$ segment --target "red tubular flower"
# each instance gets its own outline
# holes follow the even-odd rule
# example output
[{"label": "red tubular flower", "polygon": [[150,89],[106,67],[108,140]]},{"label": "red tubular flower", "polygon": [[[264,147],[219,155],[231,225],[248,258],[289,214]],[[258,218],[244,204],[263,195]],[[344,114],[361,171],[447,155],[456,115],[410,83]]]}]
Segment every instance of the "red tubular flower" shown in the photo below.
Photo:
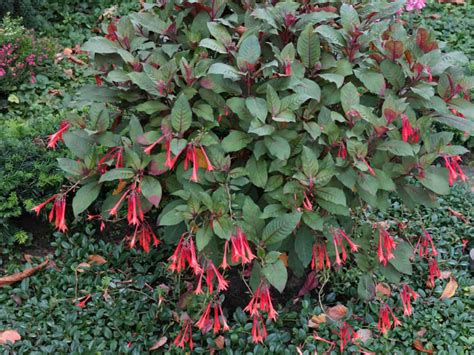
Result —
[{"label": "red tubular flower", "polygon": [[303,206],[306,210],[311,211],[313,210],[313,206],[306,192],[304,192],[304,195]]},{"label": "red tubular flower", "polygon": [[109,211],[109,215],[112,216],[117,215],[119,209],[122,203],[129,193],[130,193],[131,189],[127,189],[129,190],[126,190],[119,200]]},{"label": "red tubular flower", "polygon": [[[54,195],[55,198],[53,206],[49,214],[49,221],[51,222],[55,219],[55,228],[62,232],[67,231],[67,227],[65,218],[66,204],[66,195],[62,194],[63,195]],[[48,202],[52,200],[49,198]]]},{"label": "red tubular flower", "polygon": [[[352,241],[346,234],[342,229],[338,228],[332,230],[333,241],[335,250],[336,252],[336,265],[340,265],[347,260],[347,255],[346,250],[344,244],[344,240],[348,243],[351,252],[357,252],[359,246],[352,242]],[[340,247],[342,252],[342,262],[339,255],[339,251],[338,247]]]},{"label": "red tubular flower", "polygon": [[77,304],[77,307],[84,308],[85,308],[87,303],[89,302],[91,298],[91,294],[87,294],[84,299]]},{"label": "red tubular flower", "polygon": [[429,287],[434,287],[435,282],[435,278],[439,278],[441,275],[438,264],[436,259],[433,258],[428,261],[429,274],[427,284],[428,282]]},{"label": "red tubular flower", "polygon": [[184,324],[182,329],[181,330],[178,334],[174,341],[174,345],[184,349],[184,348],[187,342],[188,343],[191,350],[193,350],[194,344],[193,345],[192,334],[192,324],[188,319]]},{"label": "red tubular flower", "polygon": [[[208,287],[210,293],[213,293],[214,287],[213,282],[215,277],[217,280],[217,290],[219,291],[223,291],[227,290],[228,286],[228,282],[218,270],[215,266],[213,262],[211,260],[207,260],[207,264],[205,272],[206,272],[206,283]],[[204,274],[204,270],[203,269],[202,274]]]},{"label": "red tubular flower", "polygon": [[[395,328],[396,326],[401,325],[401,323],[396,317],[390,307],[385,303],[384,302],[381,306],[379,313],[379,318],[377,328],[384,334],[386,334],[391,328]],[[390,318],[391,316],[392,320],[391,322]]]},{"label": "red tubular flower", "polygon": [[58,196],[55,194],[45,201],[36,206],[32,208],[32,211],[35,211],[38,217],[43,208]]},{"label": "red tubular flower", "polygon": [[267,336],[267,332],[264,321],[262,317],[258,312],[257,314],[253,315],[253,323],[251,332],[253,341],[255,343],[263,343],[264,340]]},{"label": "red tubular flower", "polygon": [[401,115],[402,121],[402,140],[405,142],[417,143],[419,140],[419,130],[414,129],[411,124],[407,115],[403,114]]},{"label": "red tubular flower", "polygon": [[58,141],[60,140],[63,141],[63,134],[70,128],[70,124],[68,121],[65,121],[61,122],[59,130],[55,133],[49,136],[49,139],[47,147],[50,148],[55,149]]},{"label": "red tubular flower", "polygon": [[372,176],[376,176],[375,172],[371,166],[370,165],[365,158],[362,158],[363,163],[367,166],[369,172]]},{"label": "red tubular flower", "polygon": [[143,223],[141,226],[137,225],[135,232],[130,243],[130,248],[134,248],[136,244],[137,238],[138,237],[139,244],[143,248],[146,253],[149,253],[150,249],[150,244],[153,239],[153,245],[154,247],[158,246],[160,242],[153,231],[151,227],[148,223]]},{"label": "red tubular flower", "polygon": [[395,250],[396,244],[393,239],[390,235],[381,225],[378,229],[379,240],[378,243],[378,252],[379,262],[385,266],[390,259],[394,258],[393,252],[394,248]]},{"label": "red tubular flower", "polygon": [[133,186],[128,197],[128,209],[127,220],[130,225],[139,225],[144,219],[144,215],[143,211],[141,207],[139,187]]},{"label": "red tubular flower", "polygon": [[325,266],[328,270],[331,266],[331,265],[329,257],[326,249],[326,245],[322,243],[318,243],[313,245],[312,257],[311,264],[311,268],[314,270],[316,267],[318,271],[322,270]]},{"label": "red tubular flower", "polygon": [[205,150],[202,145],[200,145],[200,149],[205,159],[207,166],[207,171],[213,171],[214,169],[214,168],[205,151]]},{"label": "red tubular flower", "polygon": [[185,232],[181,237],[175,250],[173,254],[169,259],[172,262],[168,268],[171,271],[179,273],[186,268],[186,262],[189,268],[193,270],[194,274],[197,275],[202,272],[202,268],[197,261],[195,248],[193,240],[191,236],[187,237]]},{"label": "red tubular flower", "polygon": [[418,294],[408,285],[406,283],[403,287],[400,295],[402,302],[405,316],[409,316],[413,313],[411,303],[411,299],[412,297],[414,301],[418,298]]},{"label": "red tubular flower", "polygon": [[340,341],[340,350],[342,354],[346,345],[349,341],[351,342],[359,337],[358,336],[358,335],[352,327],[347,322],[343,322],[341,326],[339,331]]},{"label": "red tubular flower", "polygon": [[272,320],[276,319],[278,315],[273,306],[270,294],[268,285],[262,282],[256,290],[249,303],[244,310],[244,311],[249,313],[252,316],[260,315],[261,311],[267,312],[268,318]]},{"label": "red tubular flower", "polygon": [[[226,331],[230,329],[228,325],[220,304],[215,301],[211,301],[206,307],[203,313],[198,321],[196,325],[203,333],[207,333],[212,327],[215,335],[221,330]],[[210,318],[211,310],[211,306],[213,309],[213,322]],[[222,321],[222,326],[220,325]]]},{"label": "red tubular flower", "polygon": [[462,170],[459,164],[461,160],[460,156],[454,156],[450,157],[448,156],[444,156],[445,164],[446,168],[448,172],[449,185],[452,186],[457,179],[460,178],[463,182],[466,181],[467,177]]},{"label": "red tubular flower", "polygon": [[231,250],[231,262],[236,263],[241,262],[242,265],[246,264],[251,262],[255,257],[249,245],[247,237],[239,227],[237,227],[236,235],[231,236],[230,240],[232,249]]},{"label": "red tubular flower", "polygon": [[437,256],[438,254],[431,236],[427,231],[423,229],[423,234],[419,239],[415,248],[418,252],[421,257],[425,257],[429,256],[430,253],[428,248],[431,247],[431,255],[433,256]]},{"label": "red tubular flower", "polygon": [[198,321],[197,321],[195,325],[204,333],[207,333],[211,327],[210,315],[211,309],[211,303],[210,303],[206,306],[205,310]]},{"label": "red tubular flower", "polygon": [[289,61],[285,60],[284,63],[284,68],[285,76],[290,76],[291,74],[291,64],[293,64]]},{"label": "red tubular flower", "polygon": [[148,155],[150,155],[152,151],[157,145],[162,143],[165,138],[165,135],[164,135],[159,138],[153,143],[149,145],[144,149],[144,153]]},{"label": "red tubular flower", "polygon": [[348,154],[346,147],[344,142],[340,142],[342,143],[339,143],[339,147],[337,157],[342,159],[345,160]]}]

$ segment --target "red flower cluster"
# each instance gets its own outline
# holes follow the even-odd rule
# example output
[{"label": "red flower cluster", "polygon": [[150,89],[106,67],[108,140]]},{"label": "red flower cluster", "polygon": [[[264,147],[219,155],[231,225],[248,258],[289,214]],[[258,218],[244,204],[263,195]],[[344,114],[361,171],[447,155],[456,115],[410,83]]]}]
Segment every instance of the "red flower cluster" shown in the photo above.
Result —
[{"label": "red flower cluster", "polygon": [[254,343],[263,343],[263,341],[267,336],[267,332],[266,328],[265,323],[262,316],[258,313],[252,317],[253,321],[251,333],[252,337]]},{"label": "red flower cluster", "polygon": [[55,219],[55,228],[64,233],[68,229],[66,223],[65,215],[66,209],[66,194],[56,194],[51,197],[47,200],[40,204],[32,208],[32,211],[35,211],[39,216],[40,211],[49,203],[54,200],[53,206],[49,214],[49,221],[51,222]]},{"label": "red flower cluster", "polygon": [[463,182],[467,180],[467,177],[462,170],[459,164],[461,160],[460,156],[444,156],[445,165],[447,170],[448,170],[448,174],[449,186],[453,186],[454,182],[459,179],[463,181]]},{"label": "red flower cluster", "polygon": [[172,262],[168,268],[171,271],[179,273],[186,268],[186,262],[191,270],[192,269],[195,275],[199,274],[203,271],[197,260],[194,242],[192,237],[185,232],[181,237],[175,250],[172,256],[168,259],[172,261]]},{"label": "red flower cluster", "polygon": [[135,232],[130,242],[130,248],[134,248],[138,239],[139,244],[143,248],[146,253],[149,253],[150,249],[150,244],[153,239],[153,246],[156,247],[158,246],[160,242],[153,231],[151,227],[148,223],[144,223],[136,226]]},{"label": "red flower cluster", "polygon": [[410,143],[418,143],[420,139],[419,130],[420,129],[414,129],[411,124],[407,115],[403,114],[401,115],[402,121],[402,139],[405,143],[406,142],[410,141]]},{"label": "red flower cluster", "polygon": [[340,349],[341,353],[343,353],[345,347],[349,341],[351,342],[359,337],[357,333],[355,331],[352,326],[350,326],[347,322],[343,322],[339,330],[340,344]]},{"label": "red flower cluster", "polygon": [[311,267],[314,271],[315,268],[319,271],[323,269],[325,266],[328,270],[331,266],[331,263],[326,249],[326,245],[323,243],[317,243],[313,245]]},{"label": "red flower cluster", "polygon": [[390,259],[394,258],[393,250],[395,249],[396,245],[393,239],[387,231],[381,226],[379,226],[378,229],[379,240],[378,243],[378,254],[379,262],[385,266]]},{"label": "red flower cluster", "polygon": [[256,290],[253,295],[249,303],[244,310],[244,311],[249,313],[252,316],[259,315],[262,310],[267,313],[269,319],[276,320],[278,314],[275,310],[273,306],[272,301],[270,294],[268,285],[262,282]]},{"label": "red flower cluster", "polygon": [[412,297],[414,301],[415,300],[419,297],[418,295],[409,285],[405,284],[403,287],[400,295],[402,302],[405,316],[409,316],[413,313],[411,303],[411,299]]},{"label": "red flower cluster", "polygon": [[[377,328],[384,334],[386,334],[391,328],[395,328],[396,326],[401,325],[401,322],[397,319],[392,310],[385,302],[381,306],[379,313],[379,318]],[[391,322],[390,318],[391,316],[392,320]]]},{"label": "red flower cluster", "polygon": [[201,268],[198,284],[194,292],[196,294],[203,294],[202,285],[202,281],[204,277],[204,273],[206,276],[205,280],[210,294],[212,294],[214,290],[214,279],[217,278],[217,291],[223,291],[227,290],[228,286],[228,282],[219,271],[211,260],[207,260],[205,264],[206,264],[206,268]]},{"label": "red flower cluster", "polygon": [[[255,257],[248,243],[247,237],[239,227],[236,228],[236,234],[231,236],[230,240],[231,248],[231,259],[232,263],[239,263],[239,262],[243,265],[251,262]],[[220,266],[221,268],[226,269],[230,267],[227,262],[227,252],[229,244],[229,241],[225,241],[224,254],[222,263]]]},{"label": "red flower cluster", "polygon": [[[206,307],[200,319],[196,322],[196,326],[204,333],[207,333],[212,327],[214,335],[221,330],[226,331],[230,329],[228,325],[220,303],[218,303],[215,301],[211,301]],[[213,308],[213,320],[210,319],[211,307]],[[222,327],[220,326],[222,322]]]},{"label": "red flower cluster", "polygon": [[191,350],[193,350],[194,344],[193,345],[192,334],[192,324],[190,320],[186,320],[181,330],[178,334],[173,343],[177,346],[181,348],[184,348],[186,343],[189,343],[189,346]]},{"label": "red flower cluster", "polygon": [[435,282],[435,278],[439,278],[441,275],[438,264],[437,260],[433,258],[428,261],[428,265],[429,273],[427,284],[430,287],[434,287]]},{"label": "red flower cluster", "polygon": [[348,154],[346,146],[344,142],[343,141],[339,143],[339,147],[337,157],[345,160]]},{"label": "red flower cluster", "polygon": [[[351,252],[357,252],[359,246],[352,242],[352,241],[341,228],[337,228],[332,231],[332,233],[334,246],[336,254],[336,259],[335,264],[340,265],[347,260],[347,253],[344,244],[344,239],[348,243]],[[342,254],[342,262],[339,254],[339,247],[341,248]]]},{"label": "red flower cluster", "polygon": [[423,233],[420,237],[415,248],[415,249],[421,257],[427,257],[430,255],[429,246],[431,249],[431,256],[436,257],[438,254],[434,244],[431,236],[427,231],[423,229]]}]

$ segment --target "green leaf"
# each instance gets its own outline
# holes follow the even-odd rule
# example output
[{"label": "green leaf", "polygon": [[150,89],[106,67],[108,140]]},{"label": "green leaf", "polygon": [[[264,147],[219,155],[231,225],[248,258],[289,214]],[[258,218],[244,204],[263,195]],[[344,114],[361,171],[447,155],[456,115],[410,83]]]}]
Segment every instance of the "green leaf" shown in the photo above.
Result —
[{"label": "green leaf", "polygon": [[301,218],[302,213],[298,212],[298,213],[289,214],[285,214],[272,220],[272,221],[267,224],[263,231],[262,238],[267,244],[277,243],[285,239],[295,229]]},{"label": "green leaf", "polygon": [[408,275],[412,275],[412,264],[410,260],[413,256],[413,250],[411,246],[407,243],[402,241],[398,243],[398,244],[393,252],[394,258],[389,260],[389,262],[396,270],[400,272]]},{"label": "green leaf", "polygon": [[101,176],[99,182],[102,183],[102,182],[118,180],[124,180],[132,178],[135,174],[135,173],[132,169],[126,168],[118,168],[107,171],[102,175]]},{"label": "green leaf", "polygon": [[421,183],[423,185],[432,191],[436,193],[442,195],[450,193],[450,187],[448,182],[448,178],[446,169],[434,167],[430,167],[430,168],[426,170],[423,178],[418,176],[417,178]]},{"label": "green leaf", "polygon": [[153,205],[157,208],[161,200],[162,194],[162,190],[160,182],[156,179],[150,176],[144,176],[140,184],[143,196]]},{"label": "green leaf", "polygon": [[311,69],[315,66],[320,57],[320,42],[317,34],[315,33],[312,25],[308,25],[301,33],[298,39],[297,44],[297,51],[304,66]]},{"label": "green leaf", "polygon": [[59,158],[57,159],[59,167],[65,172],[74,176],[81,176],[84,168],[83,164],[75,160],[70,159],[66,158]]},{"label": "green leaf", "polygon": [[287,160],[290,156],[291,152],[291,148],[287,140],[280,136],[273,136],[269,137],[265,137],[265,145],[270,153],[278,159],[283,160]]},{"label": "green leaf", "polygon": [[235,68],[229,65],[221,63],[215,63],[213,64],[212,64],[208,71],[208,74],[219,74],[224,76],[224,78],[230,79],[234,81],[236,81],[240,79],[240,78],[243,74],[240,72]]},{"label": "green leaf", "polygon": [[252,140],[250,136],[244,132],[240,131],[233,130],[222,140],[221,145],[222,148],[226,153],[231,152],[239,151],[246,147]]},{"label": "green leaf", "polygon": [[322,78],[327,81],[332,82],[336,84],[337,88],[339,88],[343,85],[344,81],[344,76],[340,74],[332,73],[326,73],[318,75]]},{"label": "green leaf", "polygon": [[304,267],[307,267],[310,262],[312,258],[312,250],[314,242],[314,237],[310,229],[304,225],[299,228],[296,234],[294,247],[298,258],[300,260]]},{"label": "green leaf", "polygon": [[360,277],[357,290],[359,298],[366,302],[372,300],[375,296],[375,284],[373,280],[371,275],[365,274]]},{"label": "green leaf", "polygon": [[97,198],[100,192],[101,185],[96,182],[93,182],[88,184],[81,187],[76,193],[73,199],[72,205],[74,214],[75,218],[82,212],[88,208]]},{"label": "green leaf", "polygon": [[313,140],[316,140],[321,134],[321,130],[319,126],[316,122],[304,122],[303,124],[304,128],[310,135]]},{"label": "green leaf", "polygon": [[412,146],[407,142],[396,140],[390,140],[385,142],[384,142],[377,147],[378,150],[388,151],[398,156],[413,156],[414,154]]},{"label": "green leaf", "polygon": [[188,101],[185,95],[181,94],[176,101],[173,106],[171,114],[171,123],[173,127],[177,132],[182,133],[186,131],[191,127],[192,119],[192,111]]},{"label": "green leaf", "polygon": [[156,84],[146,73],[142,72],[132,72],[128,74],[128,76],[131,81],[141,89],[145,91],[151,95],[158,96],[163,96],[160,93]]},{"label": "green leaf", "polygon": [[273,116],[275,116],[280,112],[281,108],[281,102],[276,91],[275,90],[271,85],[267,85],[267,89],[266,96],[267,99],[266,102],[268,110],[272,115]]},{"label": "green leaf", "polygon": [[398,90],[404,86],[405,82],[405,77],[401,66],[385,58],[380,65],[381,72],[390,84],[394,86],[394,88]]},{"label": "green leaf", "polygon": [[89,39],[86,43],[82,45],[82,50],[87,51],[94,53],[105,54],[117,53],[117,52],[121,47],[116,43],[111,41],[104,37],[94,37]]},{"label": "green leaf", "polygon": [[282,261],[278,259],[275,263],[266,265],[262,270],[263,274],[270,284],[274,287],[281,293],[282,293],[286,285],[288,276],[286,268]]},{"label": "green leaf", "polygon": [[86,132],[81,130],[75,131],[70,131],[63,134],[63,139],[65,144],[72,154],[77,157],[83,159],[88,155],[90,149],[93,145],[93,141]]},{"label": "green leaf", "polygon": [[198,250],[198,251],[202,251],[209,243],[210,242],[213,235],[212,226],[211,228],[210,222],[203,227],[199,229],[196,233],[196,246]]},{"label": "green leaf", "polygon": [[254,35],[250,35],[245,38],[240,44],[238,53],[240,58],[251,64],[255,64],[258,60],[260,58],[261,52],[260,44],[257,37]]},{"label": "green leaf", "polygon": [[361,81],[368,90],[372,93],[379,96],[383,96],[386,88],[385,80],[383,75],[379,73],[366,70],[354,70],[355,74],[357,78]]},{"label": "green leaf", "polygon": [[213,39],[208,38],[204,38],[199,44],[199,46],[202,47],[207,48],[222,54],[226,54],[227,52],[226,47],[225,49],[224,45]]},{"label": "green leaf", "polygon": [[343,191],[343,190],[337,188],[331,187],[323,187],[316,192],[316,195],[320,198],[324,200],[332,203],[338,205],[346,206],[346,197]]},{"label": "green leaf", "polygon": [[343,108],[344,113],[346,113],[350,111],[354,105],[358,105],[360,102],[359,94],[356,87],[351,83],[346,83],[341,89],[341,104]]},{"label": "green leaf", "polygon": [[265,123],[267,114],[268,114],[267,107],[267,103],[264,99],[255,97],[249,97],[245,100],[245,104],[248,110],[252,115],[252,116],[257,118],[263,123]]},{"label": "green leaf", "polygon": [[360,23],[359,17],[357,12],[352,5],[347,4],[343,3],[340,9],[341,22],[343,27],[346,31],[350,31],[351,30],[355,27],[359,27]]},{"label": "green leaf", "polygon": [[303,146],[302,155],[301,157],[302,161],[302,165],[304,174],[308,177],[314,177],[318,174],[319,166],[317,158],[314,152],[309,148],[305,146]]},{"label": "green leaf", "polygon": [[248,161],[246,165],[246,169],[248,172],[250,181],[257,187],[264,188],[266,184],[268,179],[267,162],[262,159],[257,161],[253,155]]}]

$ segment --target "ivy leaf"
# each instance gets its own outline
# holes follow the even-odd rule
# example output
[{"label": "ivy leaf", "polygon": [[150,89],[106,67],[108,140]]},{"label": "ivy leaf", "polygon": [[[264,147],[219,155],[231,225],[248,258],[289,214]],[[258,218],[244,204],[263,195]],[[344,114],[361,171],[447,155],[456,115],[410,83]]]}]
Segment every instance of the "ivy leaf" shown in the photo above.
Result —
[{"label": "ivy leaf", "polygon": [[286,286],[288,276],[286,267],[281,260],[277,260],[275,263],[269,264],[263,267],[262,271],[265,277],[271,285],[277,289],[281,294]]},{"label": "ivy leaf", "polygon": [[281,241],[285,239],[295,229],[301,218],[302,213],[299,212],[291,214],[285,214],[272,220],[272,221],[267,224],[263,231],[262,238],[267,244],[273,244]]},{"label": "ivy leaf", "polygon": [[317,34],[315,33],[312,25],[308,25],[301,33],[298,39],[297,44],[297,51],[304,66],[311,69],[315,66],[320,57],[320,42]]},{"label": "ivy leaf", "polygon": [[76,193],[73,199],[72,205],[74,214],[75,218],[76,217],[90,206],[97,198],[100,192],[101,185],[96,182],[93,182],[88,184],[81,187]]},{"label": "ivy leaf", "polygon": [[153,205],[157,208],[161,200],[162,194],[162,190],[160,182],[156,179],[150,176],[144,176],[140,184],[143,196]]},{"label": "ivy leaf", "polygon": [[171,122],[172,126],[177,132],[182,133],[186,131],[191,127],[192,119],[192,111],[188,101],[185,95],[181,94],[176,101],[172,109],[171,116]]}]

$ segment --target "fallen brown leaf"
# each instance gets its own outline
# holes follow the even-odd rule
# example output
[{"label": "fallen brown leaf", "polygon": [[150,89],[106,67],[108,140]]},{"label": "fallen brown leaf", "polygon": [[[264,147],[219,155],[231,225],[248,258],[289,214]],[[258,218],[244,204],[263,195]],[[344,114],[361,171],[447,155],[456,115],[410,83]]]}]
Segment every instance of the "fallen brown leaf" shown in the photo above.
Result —
[{"label": "fallen brown leaf", "polygon": [[279,257],[279,258],[283,263],[286,266],[284,267],[288,267],[288,254],[286,253],[282,253]]},{"label": "fallen brown leaf", "polygon": [[343,306],[345,305],[338,304],[338,305],[331,307],[327,309],[326,314],[333,320],[340,320],[346,316],[348,311],[347,307]]},{"label": "fallen brown leaf", "polygon": [[46,258],[46,260],[40,264],[34,267],[25,269],[24,271],[11,275],[5,276],[0,278],[0,287],[12,284],[13,283],[20,281],[30,276],[36,272],[37,271],[42,269],[46,266],[47,266],[49,262],[48,258]]},{"label": "fallen brown leaf", "polygon": [[433,352],[433,350],[427,349],[424,347],[420,339],[415,339],[413,343],[413,347],[417,350],[424,353],[432,354]]},{"label": "fallen brown leaf", "polygon": [[90,255],[88,259],[88,260],[90,264],[94,264],[95,263],[99,265],[103,265],[103,264],[107,263],[107,260],[103,257],[99,255]]},{"label": "fallen brown leaf", "polygon": [[389,285],[385,283],[378,283],[376,286],[376,293],[378,296],[382,296],[381,295],[389,297],[391,294],[391,289]]},{"label": "fallen brown leaf", "polygon": [[221,335],[219,336],[215,339],[215,342],[218,349],[223,349],[225,345],[225,338]]},{"label": "fallen brown leaf", "polygon": [[440,300],[442,300],[453,297],[458,287],[458,283],[456,281],[452,276],[447,284],[440,297]]},{"label": "fallen brown leaf", "polygon": [[326,321],[326,314],[322,313],[324,314],[317,315],[313,315],[308,321],[308,326],[311,328],[318,328],[320,324],[327,322]]},{"label": "fallen brown leaf", "polygon": [[427,330],[426,328],[421,328],[420,330],[416,332],[416,334],[418,337],[422,337],[426,334]]},{"label": "fallen brown leaf", "polygon": [[29,254],[24,254],[23,256],[25,261],[30,264],[33,264],[33,256]]},{"label": "fallen brown leaf", "polygon": [[91,267],[92,266],[88,263],[85,262],[81,263],[76,267],[76,271],[80,273],[86,272],[85,271],[85,269],[87,269]]},{"label": "fallen brown leaf", "polygon": [[65,56],[69,56],[73,54],[73,50],[70,48],[66,47],[65,49],[64,47],[63,53]]},{"label": "fallen brown leaf", "polygon": [[17,341],[21,340],[21,337],[19,333],[15,330],[3,330],[5,331],[0,331],[0,344],[5,344],[8,342],[10,342],[14,344]]},{"label": "fallen brown leaf", "polygon": [[451,277],[452,273],[449,271],[441,271],[440,273],[440,277],[438,278],[442,279],[446,279]]},{"label": "fallen brown leaf", "polygon": [[150,351],[156,350],[160,348],[164,345],[165,345],[168,339],[166,336],[162,336],[149,350]]}]

